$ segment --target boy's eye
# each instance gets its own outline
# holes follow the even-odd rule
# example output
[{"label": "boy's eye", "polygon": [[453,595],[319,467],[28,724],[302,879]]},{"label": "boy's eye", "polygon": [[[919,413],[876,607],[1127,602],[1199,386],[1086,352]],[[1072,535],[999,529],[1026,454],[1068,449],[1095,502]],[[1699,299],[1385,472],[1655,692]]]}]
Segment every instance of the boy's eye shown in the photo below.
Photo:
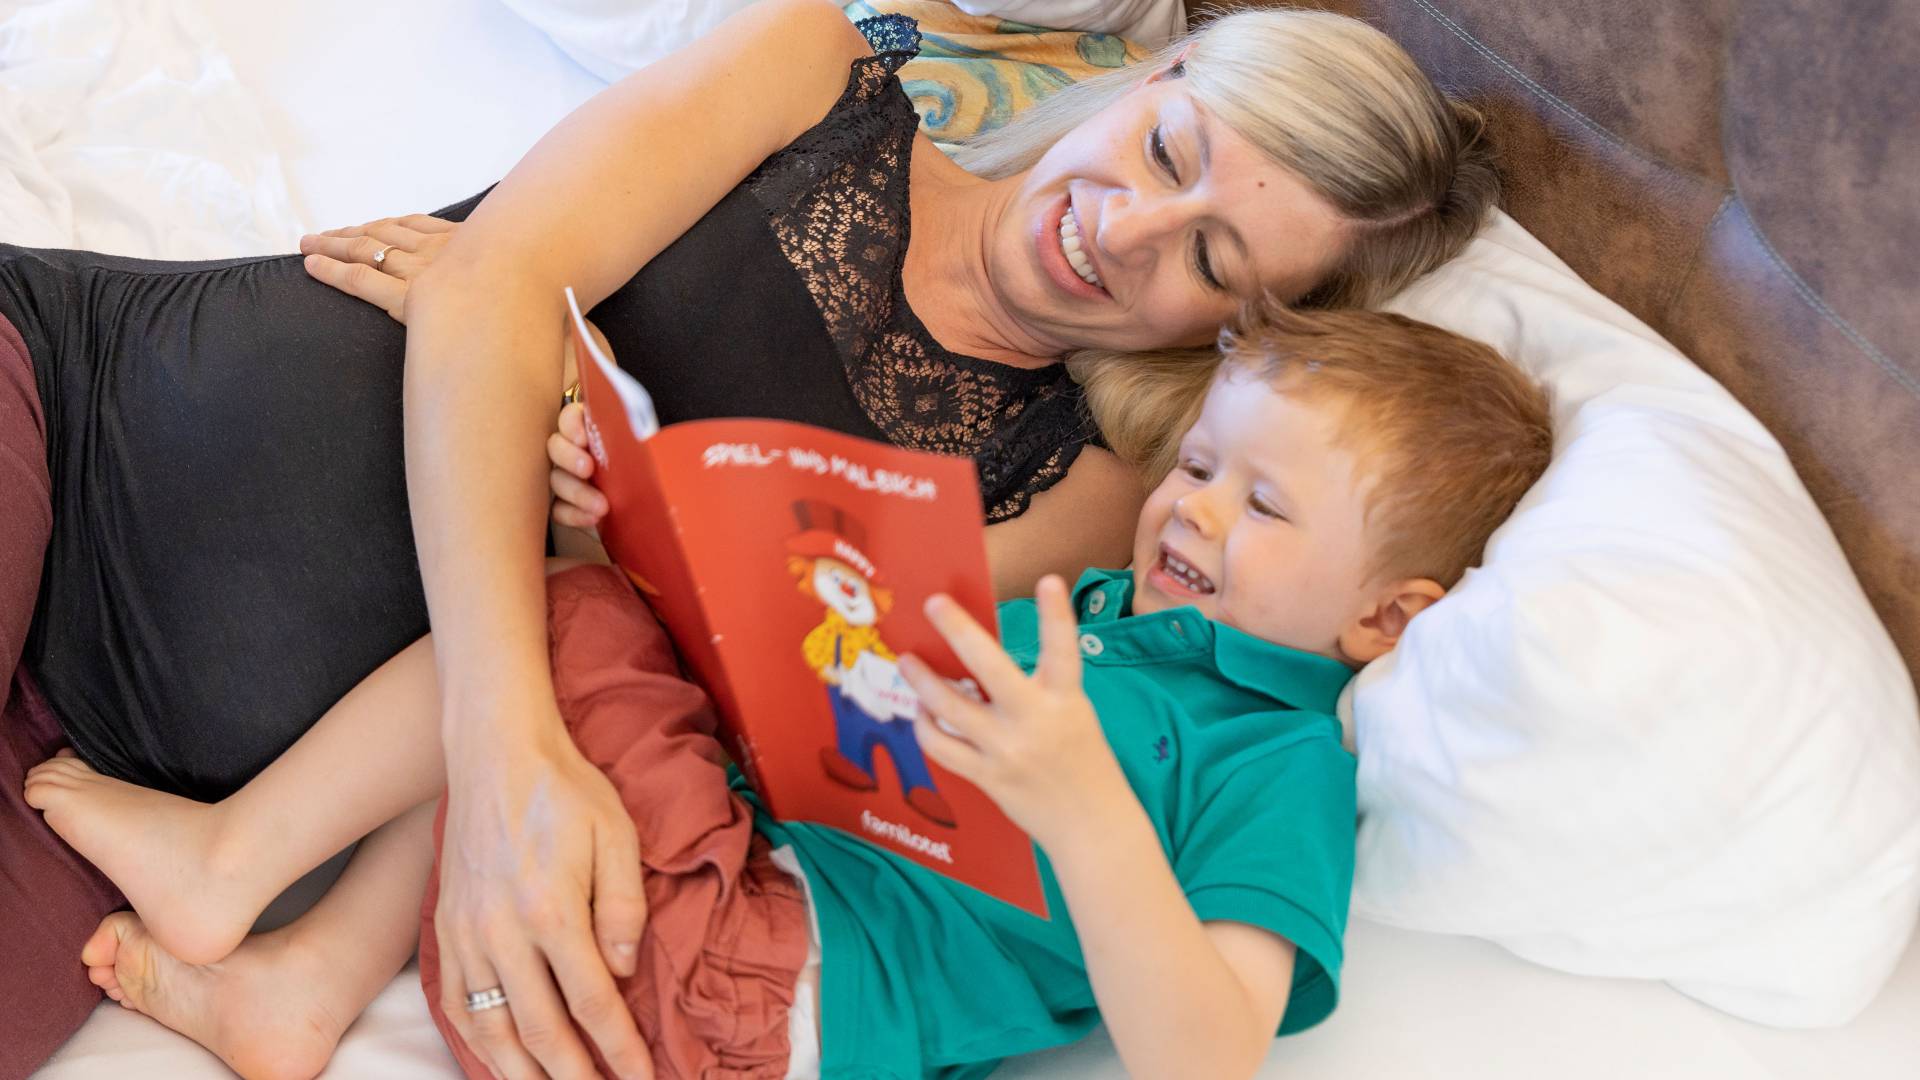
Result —
[{"label": "boy's eye", "polygon": [[1249,506],[1252,511],[1260,516],[1276,520],[1285,520],[1285,515],[1275,506],[1263,498],[1257,495],[1249,498]]},{"label": "boy's eye", "polygon": [[1215,273],[1211,261],[1205,235],[1196,233],[1195,244],[1195,265],[1196,271],[1209,288],[1219,291],[1225,291],[1225,287]]},{"label": "boy's eye", "polygon": [[1164,140],[1161,127],[1156,124],[1150,131],[1150,149],[1154,160],[1174,182],[1179,183],[1179,177]]},{"label": "boy's eye", "polygon": [[1184,461],[1178,468],[1187,476],[1197,481],[1204,482],[1211,479],[1211,472],[1202,464],[1192,461]]}]

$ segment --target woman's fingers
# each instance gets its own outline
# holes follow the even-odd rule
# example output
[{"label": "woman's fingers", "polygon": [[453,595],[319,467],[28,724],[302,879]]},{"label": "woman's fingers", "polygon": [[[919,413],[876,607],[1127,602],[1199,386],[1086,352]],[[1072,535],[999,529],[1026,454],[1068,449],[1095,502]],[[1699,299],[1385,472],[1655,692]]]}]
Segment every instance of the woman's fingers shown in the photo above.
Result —
[{"label": "woman's fingers", "polygon": [[[498,937],[488,954],[509,1002],[505,1007],[472,1014],[475,1027],[498,1065],[511,1080],[518,1080],[514,1070],[520,1063],[519,1054],[531,1058],[538,1068],[528,1076],[570,1080],[598,1076],[585,1047],[574,1028],[547,961],[554,951],[520,939],[517,927],[515,934]],[[590,942],[584,926],[574,926],[574,932]],[[497,1013],[511,1014],[506,1019],[492,1016]]]},{"label": "woman's fingers", "polygon": [[307,255],[303,266],[311,276],[329,286],[381,308],[397,321],[404,323],[404,306],[408,287],[406,281],[357,262],[344,262],[318,253]]},{"label": "woman's fingers", "polygon": [[394,218],[384,218],[363,224],[326,230],[313,235],[333,237],[346,237],[359,236],[381,228],[396,225],[421,234],[435,234],[456,231],[461,223],[422,214],[413,214]]},{"label": "woman's fingers", "polygon": [[547,956],[566,1001],[569,1016],[585,1032],[617,1077],[653,1080],[651,1053],[639,1033],[637,1024],[615,984],[604,958],[588,938],[576,935],[548,945]]},{"label": "woman's fingers", "polygon": [[[439,243],[409,232],[408,238],[391,240],[371,235],[352,237],[307,236],[302,238],[300,248],[304,254],[325,256],[342,262],[360,264],[391,277],[409,279],[431,262]],[[376,259],[383,251],[385,257],[376,265]]]},{"label": "woman's fingers", "polygon": [[563,433],[557,431],[549,436],[547,446],[550,462],[554,467],[583,481],[590,478],[594,470],[593,459],[586,449],[567,438]]},{"label": "woman's fingers", "polygon": [[630,976],[635,972],[638,946],[647,915],[647,903],[643,887],[639,845],[635,828],[630,820],[619,820],[595,829],[595,863],[591,908],[595,934],[608,969],[620,977]]}]

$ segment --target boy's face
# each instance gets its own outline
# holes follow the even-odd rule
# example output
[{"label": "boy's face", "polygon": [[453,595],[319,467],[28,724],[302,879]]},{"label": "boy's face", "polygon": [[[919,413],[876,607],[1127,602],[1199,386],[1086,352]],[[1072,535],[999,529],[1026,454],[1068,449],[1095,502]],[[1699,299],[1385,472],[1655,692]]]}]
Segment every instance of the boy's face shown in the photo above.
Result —
[{"label": "boy's face", "polygon": [[1215,382],[1197,422],[1182,439],[1177,466],[1150,496],[1141,514],[1134,547],[1134,612],[1144,614],[1184,605],[1195,606],[1201,614],[1273,643],[1345,660],[1341,633],[1373,608],[1378,587],[1370,588],[1367,566],[1371,550],[1365,528],[1367,486],[1354,453],[1335,444],[1337,412],[1276,391],[1253,375],[1230,371]]}]

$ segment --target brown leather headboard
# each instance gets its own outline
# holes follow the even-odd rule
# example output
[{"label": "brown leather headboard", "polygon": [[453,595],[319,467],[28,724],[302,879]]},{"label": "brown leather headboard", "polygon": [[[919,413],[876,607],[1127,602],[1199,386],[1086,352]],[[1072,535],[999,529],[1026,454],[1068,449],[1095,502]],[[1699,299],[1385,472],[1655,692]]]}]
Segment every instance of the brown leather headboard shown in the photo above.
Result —
[{"label": "brown leather headboard", "polygon": [[1913,672],[1920,677],[1920,4],[1889,0],[1336,0],[1299,4],[1363,17],[1401,42],[1443,89],[1487,110],[1501,152],[1506,209],[1593,285],[1654,327],[1728,388],[1777,436],[1821,507]]}]

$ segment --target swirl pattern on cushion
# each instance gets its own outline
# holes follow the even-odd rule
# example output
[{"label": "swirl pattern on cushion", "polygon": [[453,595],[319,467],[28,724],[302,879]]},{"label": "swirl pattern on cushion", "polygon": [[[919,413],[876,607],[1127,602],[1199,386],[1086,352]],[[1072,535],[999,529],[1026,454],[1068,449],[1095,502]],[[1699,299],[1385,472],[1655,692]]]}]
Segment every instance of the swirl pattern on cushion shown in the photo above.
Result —
[{"label": "swirl pattern on cushion", "polygon": [[922,37],[921,53],[898,72],[901,82],[920,117],[922,130],[943,147],[1004,125],[1016,113],[1074,82],[1143,60],[1150,54],[1143,46],[1108,33],[1059,31],[995,17],[969,15],[943,0],[851,0],[842,10],[855,20],[890,14],[905,15],[917,20]]}]

